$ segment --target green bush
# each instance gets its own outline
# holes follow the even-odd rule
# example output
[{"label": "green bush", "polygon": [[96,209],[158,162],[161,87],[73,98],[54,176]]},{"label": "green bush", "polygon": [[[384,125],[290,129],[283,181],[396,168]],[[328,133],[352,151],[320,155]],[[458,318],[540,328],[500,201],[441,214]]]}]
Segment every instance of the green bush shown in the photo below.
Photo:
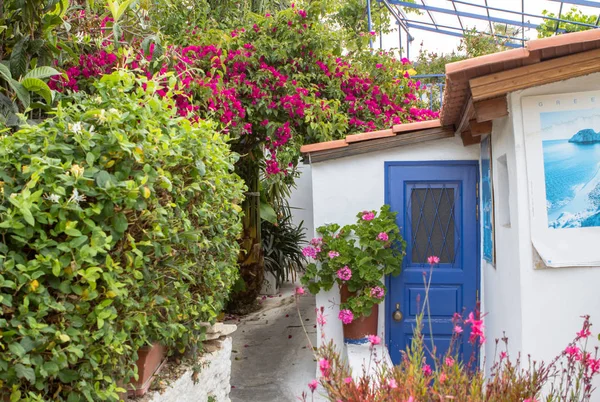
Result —
[{"label": "green bush", "polygon": [[237,156],[229,151],[225,137],[207,121],[193,122],[177,116],[171,94],[176,90],[173,76],[168,84],[169,96],[156,96],[157,81],[135,78],[131,73],[117,72],[98,81],[94,97],[81,94],[56,111],[56,116],[36,126],[26,126],[12,136],[0,137],[0,302],[3,312],[0,319],[0,393],[11,394],[10,400],[116,400],[118,388],[134,376],[138,348],[156,340],[180,351],[199,342],[204,335],[199,322],[214,320],[221,310],[229,290],[237,276],[238,236],[241,229],[238,203],[242,201],[244,185],[233,169]]}]

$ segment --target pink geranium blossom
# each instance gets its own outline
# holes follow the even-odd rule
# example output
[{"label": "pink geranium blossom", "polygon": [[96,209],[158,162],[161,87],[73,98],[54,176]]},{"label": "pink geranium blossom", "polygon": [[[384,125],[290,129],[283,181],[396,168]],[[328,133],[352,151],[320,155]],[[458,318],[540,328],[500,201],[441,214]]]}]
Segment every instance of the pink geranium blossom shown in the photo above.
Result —
[{"label": "pink geranium blossom", "polygon": [[373,297],[379,299],[383,298],[385,294],[385,290],[378,286],[374,286],[376,287],[371,288],[370,293],[371,297]]},{"label": "pink geranium blossom", "polygon": [[337,277],[343,281],[347,281],[351,279],[352,275],[352,271],[351,270],[348,266],[344,266],[344,267],[338,270],[337,273]]},{"label": "pink geranium blossom", "polygon": [[309,246],[302,248],[302,253],[305,257],[316,258],[317,256],[317,249],[313,247]]},{"label": "pink geranium blossom", "polygon": [[332,250],[330,251],[329,251],[328,255],[330,259],[332,259],[336,257],[339,257],[339,252]]},{"label": "pink geranium blossom", "polygon": [[374,219],[375,218],[375,214],[372,212],[368,211],[364,211],[362,217],[362,219],[366,221],[370,221]]},{"label": "pink geranium blossom", "polygon": [[388,241],[389,239],[389,237],[387,233],[386,232],[382,232],[378,234],[377,239],[381,241]]},{"label": "pink geranium blossom", "polygon": [[352,312],[351,311],[347,309],[342,309],[337,317],[345,324],[350,324],[354,320],[354,316]]}]

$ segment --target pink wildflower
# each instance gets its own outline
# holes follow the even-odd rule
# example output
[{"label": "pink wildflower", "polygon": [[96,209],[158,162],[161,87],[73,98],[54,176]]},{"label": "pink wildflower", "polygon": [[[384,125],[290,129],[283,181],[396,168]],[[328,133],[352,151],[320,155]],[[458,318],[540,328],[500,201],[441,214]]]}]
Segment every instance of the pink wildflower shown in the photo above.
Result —
[{"label": "pink wildflower", "polygon": [[596,374],[600,372],[600,359],[595,359],[590,357],[586,362],[588,369],[590,369],[592,375]]},{"label": "pink wildflower", "polygon": [[296,287],[296,295],[299,295],[300,296],[305,294],[305,289],[302,287]]},{"label": "pink wildflower", "polygon": [[391,379],[388,381],[388,385],[390,389],[394,389],[398,388],[398,387],[397,383],[395,379]]},{"label": "pink wildflower", "polygon": [[461,334],[463,332],[463,328],[458,325],[457,324],[454,328],[454,332],[457,334]]},{"label": "pink wildflower", "polygon": [[365,211],[364,210],[362,217],[362,219],[366,221],[370,221],[374,219],[375,218],[375,214],[373,212]]},{"label": "pink wildflower", "polygon": [[312,381],[308,383],[308,387],[310,388],[311,392],[314,392],[318,386],[318,381],[315,379],[312,380]]},{"label": "pink wildflower", "polygon": [[344,267],[338,270],[337,273],[338,278],[342,280],[342,281],[346,281],[350,280],[352,276],[352,272],[348,266],[344,266]]},{"label": "pink wildflower", "polygon": [[349,384],[352,383],[353,380],[352,377],[348,377],[344,378],[344,380],[345,384]]},{"label": "pink wildflower", "polygon": [[430,376],[432,373],[431,367],[427,364],[424,364],[422,368],[423,374],[426,376]]},{"label": "pink wildflower", "polygon": [[375,346],[380,344],[381,342],[381,338],[376,335],[368,335],[367,337],[372,346]]},{"label": "pink wildflower", "polygon": [[332,250],[330,251],[329,251],[328,255],[330,259],[332,259],[336,257],[339,257],[339,252]]},{"label": "pink wildflower", "polygon": [[482,320],[478,320],[474,318],[473,311],[469,315],[467,320],[464,321],[471,324],[471,332],[469,342],[475,343],[478,337],[480,344],[485,343],[484,329],[485,327]]},{"label": "pink wildflower", "polygon": [[566,348],[564,353],[568,355],[570,359],[575,359],[573,360],[578,361],[582,360],[582,354],[580,350],[577,346],[573,345],[571,345]]},{"label": "pink wildflower", "polygon": [[337,317],[345,324],[351,324],[354,319],[353,313],[350,310],[346,309],[342,309]]},{"label": "pink wildflower", "polygon": [[440,261],[439,257],[435,256],[429,256],[427,260],[430,265],[438,264]]},{"label": "pink wildflower", "polygon": [[373,297],[379,299],[383,298],[385,294],[385,290],[378,286],[374,286],[376,287],[371,288],[370,293],[371,297]]},{"label": "pink wildflower", "polygon": [[439,378],[439,382],[442,384],[446,381],[447,377],[445,373],[441,373],[441,374]]},{"label": "pink wildflower", "polygon": [[317,313],[317,319],[316,319],[318,324],[322,326],[326,324],[326,319],[323,313],[322,312],[318,312],[320,313]]},{"label": "pink wildflower", "polygon": [[382,232],[378,234],[377,239],[383,241],[388,241],[389,239],[389,237],[387,233],[386,232]]},{"label": "pink wildflower", "polygon": [[584,327],[581,331],[577,332],[577,338],[580,339],[584,339],[590,336],[591,335],[591,331],[586,327]]},{"label": "pink wildflower", "polygon": [[324,358],[322,358],[319,362],[319,366],[321,373],[324,377],[328,377],[329,375],[330,368],[330,364],[328,360]]},{"label": "pink wildflower", "polygon": [[451,367],[453,366],[455,362],[453,358],[451,356],[447,356],[449,357],[446,357],[445,362],[446,366]]}]

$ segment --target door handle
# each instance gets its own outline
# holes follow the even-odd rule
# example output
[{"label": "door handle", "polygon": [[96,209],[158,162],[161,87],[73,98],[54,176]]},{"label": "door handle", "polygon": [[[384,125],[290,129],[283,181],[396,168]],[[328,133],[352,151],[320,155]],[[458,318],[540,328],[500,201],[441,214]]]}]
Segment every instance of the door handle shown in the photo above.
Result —
[{"label": "door handle", "polygon": [[400,310],[400,303],[396,303],[396,309],[392,315],[392,317],[394,320],[394,321],[398,322],[402,321],[403,317],[403,315],[401,311]]}]

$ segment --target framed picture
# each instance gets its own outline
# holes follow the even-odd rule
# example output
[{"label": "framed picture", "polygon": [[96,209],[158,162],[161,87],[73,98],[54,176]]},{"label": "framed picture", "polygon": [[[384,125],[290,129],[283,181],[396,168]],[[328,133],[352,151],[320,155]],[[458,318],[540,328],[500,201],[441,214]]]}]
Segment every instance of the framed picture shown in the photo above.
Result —
[{"label": "framed picture", "polygon": [[528,97],[522,98],[522,107],[526,158],[529,187],[532,242],[547,266],[600,266],[600,253],[596,250],[600,234],[600,92],[588,92]]},{"label": "framed picture", "polygon": [[489,135],[481,140],[481,168],[482,172],[481,177],[481,207],[483,238],[483,256],[486,261],[495,266],[494,227],[494,212],[493,195],[492,166],[491,162],[492,158],[491,139]]}]

